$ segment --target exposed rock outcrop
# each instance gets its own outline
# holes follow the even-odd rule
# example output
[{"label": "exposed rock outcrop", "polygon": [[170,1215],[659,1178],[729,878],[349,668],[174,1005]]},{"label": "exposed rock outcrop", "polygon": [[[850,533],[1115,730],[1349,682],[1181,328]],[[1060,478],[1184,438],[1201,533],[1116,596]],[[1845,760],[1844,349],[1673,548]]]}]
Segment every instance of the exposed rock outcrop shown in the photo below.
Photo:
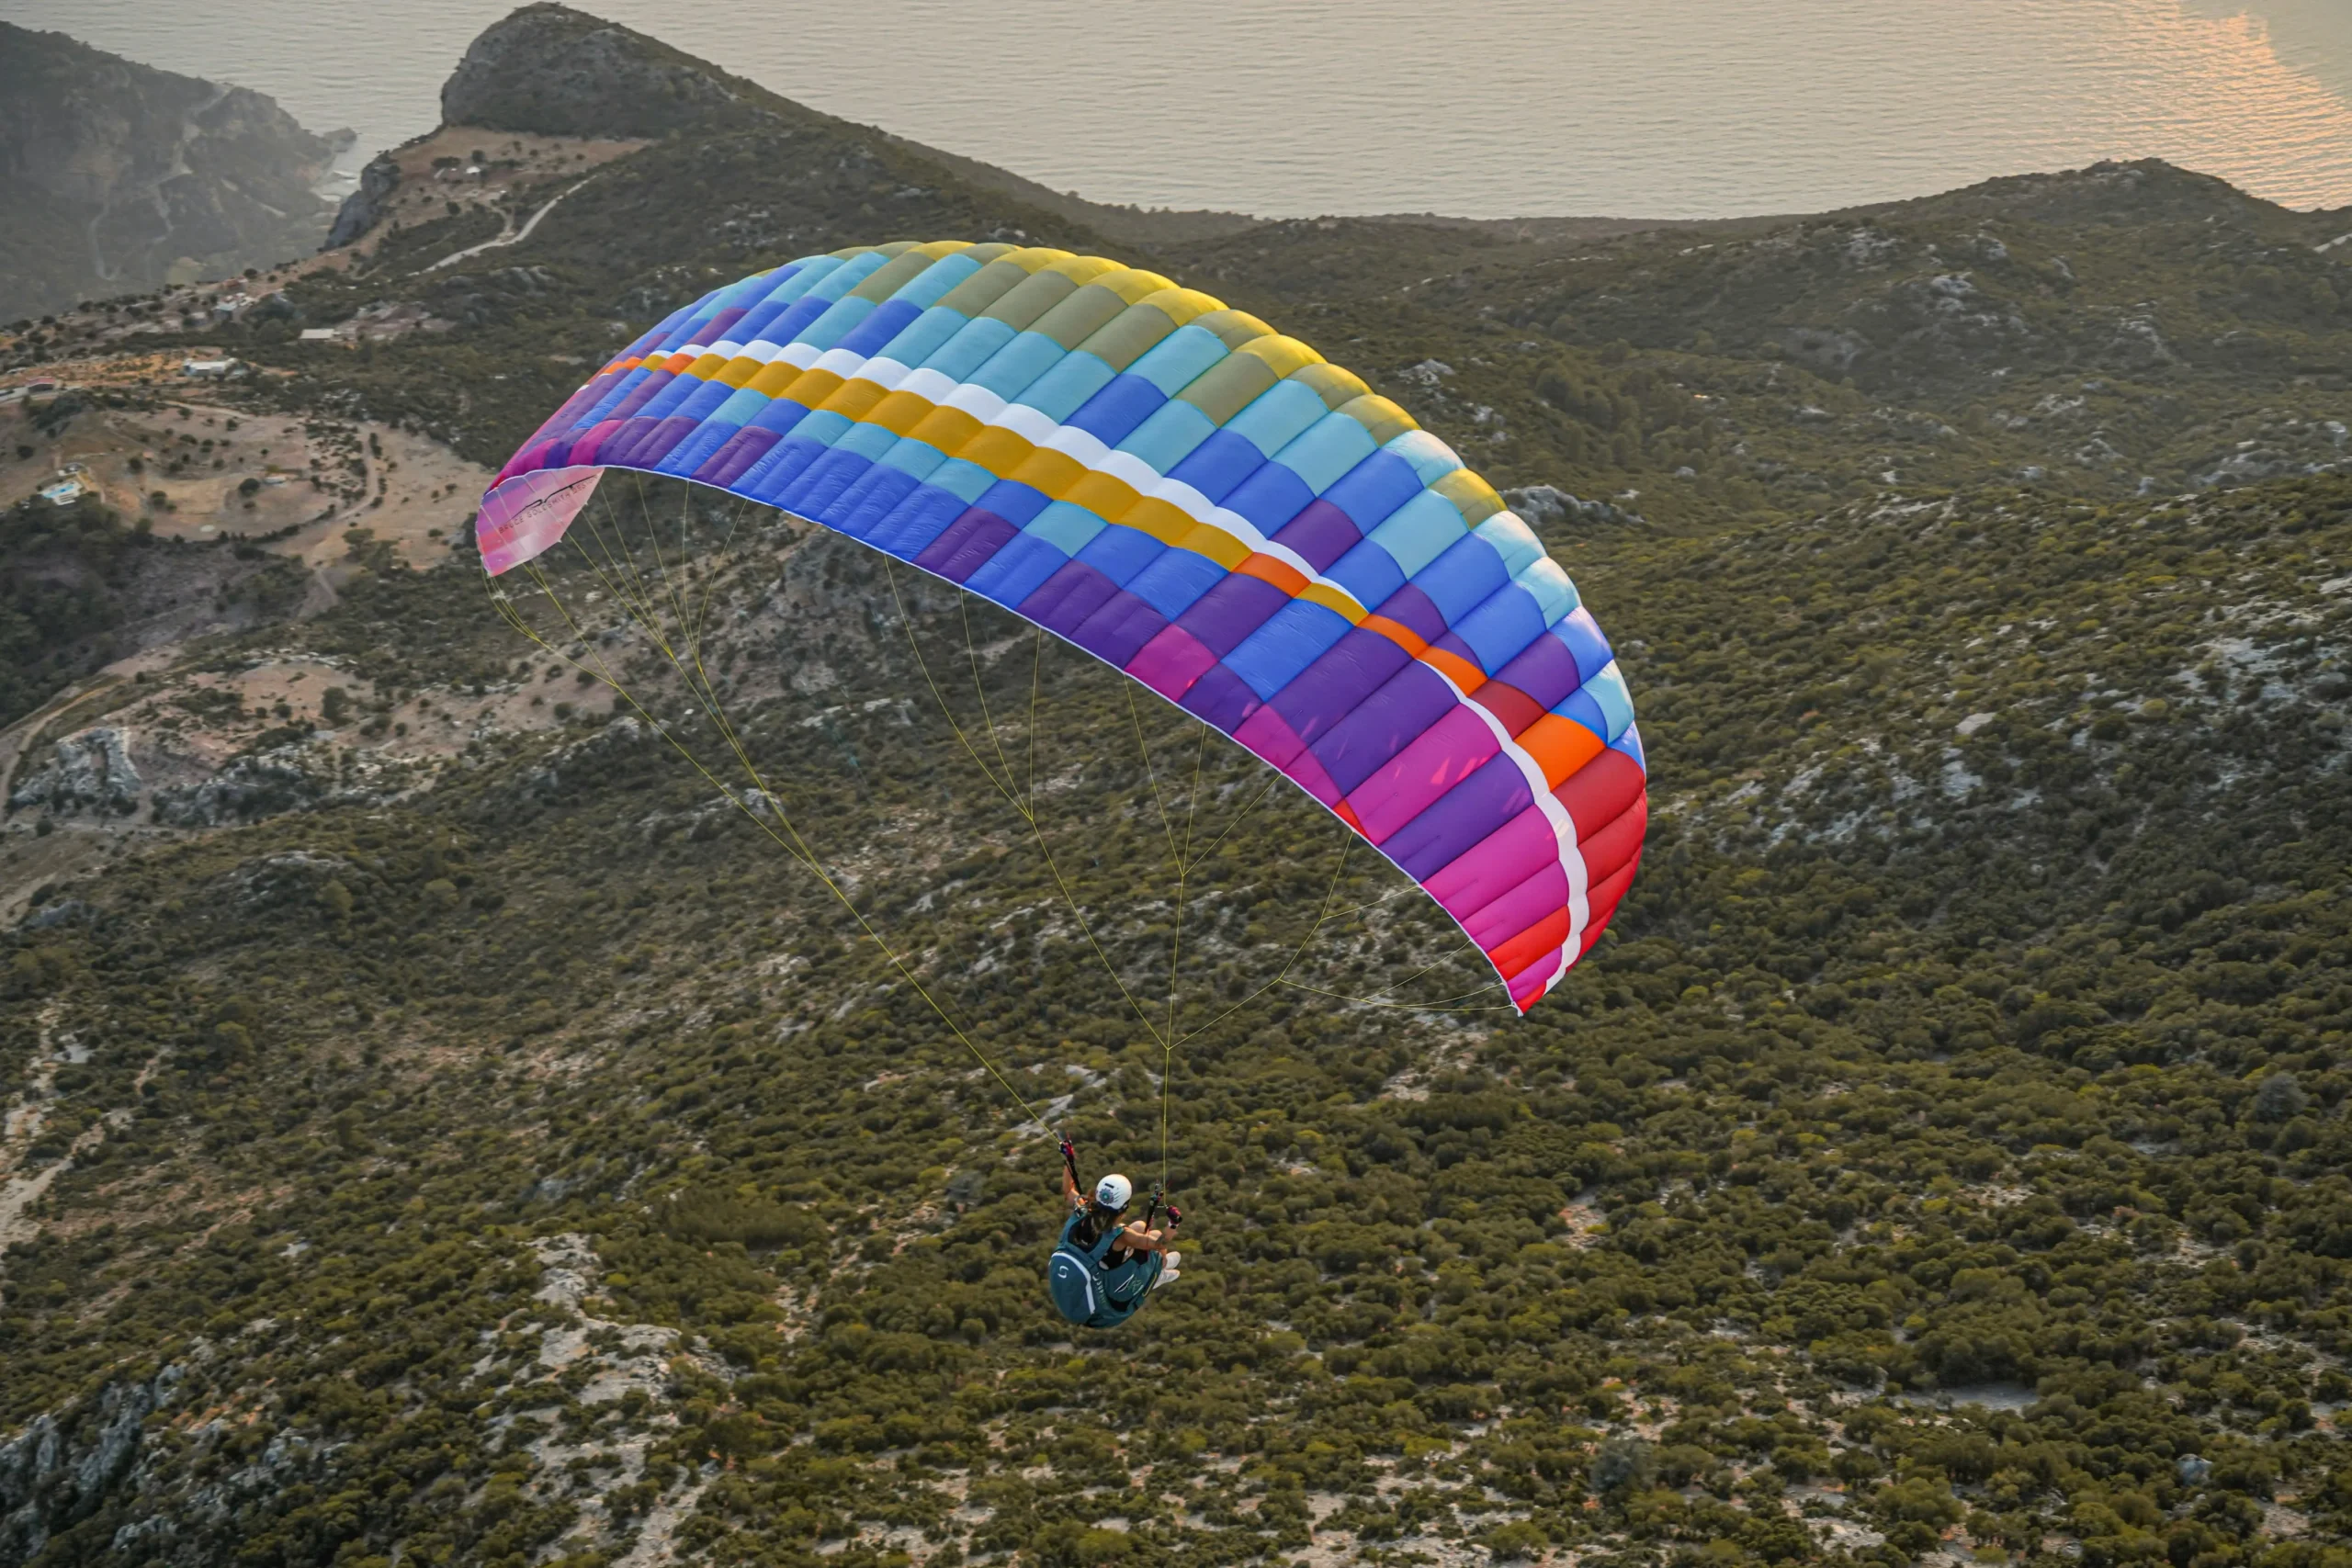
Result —
[{"label": "exposed rock outcrop", "polygon": [[62,1422],[48,1413],[36,1417],[17,1438],[0,1446],[0,1558],[18,1562],[30,1559],[56,1532],[91,1516],[135,1466],[147,1416],[168,1401],[183,1377],[179,1367],[166,1367],[148,1382],[109,1384],[87,1410],[73,1413]]},{"label": "exposed rock outcrop", "polygon": [[24,779],[7,798],[11,808],[41,807],[60,812],[91,808],[128,812],[135,807],[143,782],[130,756],[129,739],[121,729],[98,726],[55,741],[51,760]]},{"label": "exposed rock outcrop", "polygon": [[547,134],[601,137],[661,137],[678,130],[716,129],[775,118],[763,91],[642,34],[560,5],[541,4],[521,7],[478,36],[442,90],[444,123]]},{"label": "exposed rock outcrop", "polygon": [[390,153],[379,153],[362,168],[358,186],[344,198],[322,247],[328,250],[349,244],[371,231],[385,215],[387,204],[400,183],[400,166]]},{"label": "exposed rock outcrop", "polygon": [[1543,484],[1505,491],[1502,497],[1528,523],[1540,527],[1569,524],[1643,525],[1645,520],[1637,513],[1622,508],[1610,502],[1585,499],[1553,485]]},{"label": "exposed rock outcrop", "polygon": [[188,828],[220,827],[314,806],[323,792],[318,780],[286,760],[264,757],[237,758],[215,776],[198,784],[158,790],[154,804],[154,819],[165,825]]},{"label": "exposed rock outcrop", "polygon": [[268,750],[234,757],[216,772],[189,782],[165,784],[153,790],[152,821],[160,826],[191,829],[220,828],[254,821],[271,816],[335,805],[377,805],[390,800],[432,776],[433,765],[372,750],[344,750],[322,739],[278,746]]}]

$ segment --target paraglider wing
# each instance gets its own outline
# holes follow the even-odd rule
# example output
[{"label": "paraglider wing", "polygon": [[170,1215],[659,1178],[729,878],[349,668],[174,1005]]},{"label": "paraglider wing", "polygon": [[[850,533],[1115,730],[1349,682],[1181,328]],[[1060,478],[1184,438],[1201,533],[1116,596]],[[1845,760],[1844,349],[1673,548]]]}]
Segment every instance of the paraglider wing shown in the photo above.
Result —
[{"label": "paraglider wing", "polygon": [[1645,768],[1624,679],[1569,578],[1496,491],[1397,406],[1263,321],[1150,272],[1057,250],[948,242],[886,244],[804,258],[720,289],[665,320],[577,391],[501,471],[479,522],[486,568],[503,572],[554,545],[602,468],[630,468],[707,484],[838,531],[983,596],[1087,650],[1242,743],[1307,791],[1424,887],[1485,951],[1522,1013],[1595,942],[1634,874],[1645,820]]},{"label": "paraglider wing", "polygon": [[493,577],[535,558],[561,539],[573,520],[593,497],[604,469],[591,467],[544,468],[524,473],[493,487],[485,497],[476,521],[478,547],[486,570]]}]

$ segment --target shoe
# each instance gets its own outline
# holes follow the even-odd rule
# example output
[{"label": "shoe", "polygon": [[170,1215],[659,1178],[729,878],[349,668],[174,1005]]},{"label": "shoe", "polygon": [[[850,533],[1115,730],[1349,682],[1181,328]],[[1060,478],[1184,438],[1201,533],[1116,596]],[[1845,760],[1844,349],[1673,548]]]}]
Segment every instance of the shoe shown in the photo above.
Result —
[{"label": "shoe", "polygon": [[1181,1259],[1181,1252],[1170,1251],[1165,1256],[1165,1263],[1161,1271],[1155,1280],[1151,1288],[1155,1290],[1174,1282],[1181,1275],[1177,1266]]}]

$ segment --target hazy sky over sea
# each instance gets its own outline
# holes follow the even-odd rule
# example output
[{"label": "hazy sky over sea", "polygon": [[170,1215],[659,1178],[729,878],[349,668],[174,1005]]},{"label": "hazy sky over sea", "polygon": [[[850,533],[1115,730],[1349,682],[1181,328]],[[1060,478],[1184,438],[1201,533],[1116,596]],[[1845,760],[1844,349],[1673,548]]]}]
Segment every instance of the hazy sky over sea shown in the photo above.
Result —
[{"label": "hazy sky over sea", "polygon": [[[1195,0],[1181,5],[1009,7],[990,0],[603,0],[591,7],[825,110],[997,164],[1097,199],[1283,214],[1432,210],[1466,215],[1711,216],[1807,210],[1928,193],[1998,174],[2079,165],[2104,157],[2164,156],[2296,207],[2352,205],[2352,0]],[[0,19],[64,31],[133,58],[270,92],[312,129],[356,128],[363,154],[432,127],[440,84],[471,37],[509,7],[495,0],[0,0]]]}]

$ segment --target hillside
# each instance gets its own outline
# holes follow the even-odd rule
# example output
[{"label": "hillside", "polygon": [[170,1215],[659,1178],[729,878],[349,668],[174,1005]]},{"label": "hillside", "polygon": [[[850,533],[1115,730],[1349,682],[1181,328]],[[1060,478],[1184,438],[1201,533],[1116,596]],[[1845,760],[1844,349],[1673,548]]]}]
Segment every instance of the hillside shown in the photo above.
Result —
[{"label": "hillside", "polygon": [[[601,94],[651,98],[584,170],[525,169],[456,213],[413,206],[216,338],[257,370],[198,390],[209,442],[304,421],[321,507],[288,602],[292,541],[164,539],[131,497],[0,532],[9,581],[81,583],[74,624],[0,622],[49,661],[6,700],[46,706],[0,735],[0,1563],[1432,1564],[2345,1567],[2352,1528],[2352,508],[2339,231],[2160,164],[2035,176],[1868,211],[1674,234],[1340,220],[1125,236],[579,14],[537,6],[502,25],[570,62],[523,82],[495,28],[451,86],[484,137],[576,137]],[[1656,793],[1645,869],[1608,940],[1527,1020],[1487,1010],[1453,927],[1306,801],[1091,661],[842,540],[662,484],[608,484],[609,576],[560,563],[574,626],[528,594],[490,599],[469,549],[396,488],[428,459],[493,464],[619,340],[749,267],[882,232],[1014,236],[1127,255],[1261,310],[1404,400],[1514,494],[1610,626],[1639,702]],[[1185,1206],[1183,1280],[1118,1335],[1072,1334],[1042,1297],[1058,1163],[1043,1122]],[[250,596],[107,671],[153,583],[236,569]],[[617,606],[652,583],[708,682],[690,688]],[[128,380],[80,428],[153,428],[159,392]],[[107,353],[104,316],[73,314],[39,348]],[[298,344],[300,327],[346,322],[355,347]]]},{"label": "hillside", "polygon": [[[343,1542],[492,1560],[531,1542],[790,1553],[846,1538],[863,1549],[1235,1558],[1353,1541],[1453,1555],[1730,1540],[1765,1558],[1922,1553],[1951,1525],[1979,1546],[2188,1541],[2223,1557],[2343,1528],[2335,1472],[2346,1252],[2341,586],[2352,492],[2339,479],[2222,502],[2089,511],[2021,498],[1887,505],[1676,544],[1623,538],[1579,552],[1586,591],[1623,609],[1674,770],[1638,906],[1573,988],[1526,1021],[1332,1002],[1408,965],[1430,922],[1361,865],[1332,888],[1337,830],[1286,797],[1262,806],[1190,917],[1243,963],[1312,938],[1289,986],[1219,1024],[1216,972],[1186,971],[1197,1033],[1173,1057],[1173,1187],[1193,1211],[1185,1286],[1118,1339],[1066,1347],[1035,1292],[1053,1154],[788,863],[639,726],[527,700],[578,690],[560,665],[523,664],[461,581],[392,570],[300,632],[222,652],[108,724],[140,749],[203,725],[242,751],[219,780],[132,796],[134,822],[254,821],[51,886],[12,943],[17,1070],[46,1081],[32,1162],[77,1152],[40,1201],[47,1235],[8,1257],[9,1421],[62,1420],[56,1472],[16,1450],[20,1557],[82,1562],[134,1520],[188,1553],[313,1562]],[[771,781],[1033,1101],[1052,1099],[1090,1158],[1156,1169],[1155,1049],[1121,1010],[1011,815],[935,714],[891,624],[792,612],[881,587],[845,547],[798,547],[745,645],[845,673],[775,716]],[[1123,972],[1161,962],[1167,928],[1129,889],[1163,887],[1157,805],[1105,676],[1049,660],[1041,773],[1066,778],[1047,828]],[[1220,829],[1245,807],[1244,769],[1212,758],[1202,813]],[[63,838],[111,811],[30,782]],[[352,717],[270,716],[251,690],[315,705],[332,682]],[[1029,677],[1017,655],[995,667],[1001,713]],[[1784,594],[1722,594],[1769,572]]]},{"label": "hillside", "polygon": [[325,232],[331,207],[312,190],[339,145],[304,130],[267,96],[123,60],[65,37],[0,23],[0,318],[40,316],[85,300],[130,294],[272,263],[313,248]]}]

